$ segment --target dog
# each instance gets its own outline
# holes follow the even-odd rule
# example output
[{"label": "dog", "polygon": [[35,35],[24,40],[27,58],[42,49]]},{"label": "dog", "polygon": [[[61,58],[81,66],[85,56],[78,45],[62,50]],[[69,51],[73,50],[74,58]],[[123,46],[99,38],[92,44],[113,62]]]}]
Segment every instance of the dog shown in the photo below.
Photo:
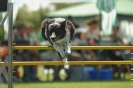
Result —
[{"label": "dog", "polygon": [[75,30],[75,27],[71,21],[67,19],[63,18],[55,18],[51,19],[47,19],[42,22],[41,28],[42,38],[43,36],[44,40],[48,40],[54,48],[58,53],[60,57],[61,57],[64,64],[68,64],[67,57],[67,56],[71,54],[71,40],[73,39]]}]

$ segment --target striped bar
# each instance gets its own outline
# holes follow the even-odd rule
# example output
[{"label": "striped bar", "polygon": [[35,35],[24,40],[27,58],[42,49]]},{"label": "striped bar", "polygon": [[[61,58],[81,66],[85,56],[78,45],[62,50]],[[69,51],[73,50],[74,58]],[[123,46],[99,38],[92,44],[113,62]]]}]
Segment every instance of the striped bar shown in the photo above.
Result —
[{"label": "striped bar", "polygon": [[[133,46],[71,46],[71,49],[74,50],[118,50],[116,49],[120,50],[124,50],[127,49],[125,50],[132,49],[133,49]],[[51,50],[55,49],[51,46],[13,46],[13,49],[19,50],[17,49],[22,50],[32,50],[39,49],[47,50]]]},{"label": "striped bar", "polygon": [[[107,64],[105,65],[110,64],[133,64],[133,61],[69,61],[68,64],[71,65],[96,65]],[[31,65],[64,65],[63,62],[59,61],[29,61],[27,62],[13,62],[13,66],[17,66],[22,65],[23,66],[24,65],[28,65],[26,66]],[[0,62],[0,65],[4,64],[2,63],[4,62]]]}]

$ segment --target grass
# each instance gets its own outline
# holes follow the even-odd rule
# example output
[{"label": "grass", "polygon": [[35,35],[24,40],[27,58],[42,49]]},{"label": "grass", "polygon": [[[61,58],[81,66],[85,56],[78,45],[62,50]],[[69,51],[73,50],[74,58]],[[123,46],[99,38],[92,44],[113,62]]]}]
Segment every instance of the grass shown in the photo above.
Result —
[{"label": "grass", "polygon": [[[120,80],[104,81],[67,81],[55,82],[51,82],[53,81],[46,82],[47,78],[46,80],[46,75],[44,75],[43,71],[43,67],[39,67],[38,73],[38,77],[43,81],[41,82],[33,82],[25,83],[27,82],[16,83],[12,84],[14,85],[14,88],[132,88],[131,84],[133,84],[133,81],[130,80],[130,75],[127,75],[126,78],[128,79],[124,80]],[[5,85],[2,87],[0,85],[0,88],[7,88],[7,84],[3,84]],[[21,73],[20,74],[22,77],[23,71],[22,73],[22,68],[19,69]],[[52,77],[52,75],[50,79],[54,78]],[[62,78],[63,80],[63,77]]]},{"label": "grass", "polygon": [[[14,83],[14,88],[132,88],[131,83],[131,81],[90,81],[86,82],[47,82],[33,83]],[[7,87],[7,85],[4,86]]]}]

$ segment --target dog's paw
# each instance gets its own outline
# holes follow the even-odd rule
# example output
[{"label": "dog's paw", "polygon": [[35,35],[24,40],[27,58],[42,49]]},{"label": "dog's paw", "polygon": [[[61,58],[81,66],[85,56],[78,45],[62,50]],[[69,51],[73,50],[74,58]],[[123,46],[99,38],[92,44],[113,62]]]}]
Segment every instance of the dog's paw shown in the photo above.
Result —
[{"label": "dog's paw", "polygon": [[67,58],[63,58],[62,61],[64,64],[65,65],[69,64],[68,63]]},{"label": "dog's paw", "polygon": [[69,51],[65,51],[65,55],[67,56],[71,54],[71,50],[67,50]]}]

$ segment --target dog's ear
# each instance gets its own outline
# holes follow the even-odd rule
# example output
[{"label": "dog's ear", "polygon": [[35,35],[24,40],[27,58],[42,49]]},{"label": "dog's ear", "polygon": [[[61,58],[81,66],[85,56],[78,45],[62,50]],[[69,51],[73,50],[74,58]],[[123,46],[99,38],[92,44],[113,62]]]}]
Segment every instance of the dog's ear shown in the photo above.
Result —
[{"label": "dog's ear", "polygon": [[46,19],[42,22],[41,27],[41,28],[45,28],[48,24],[48,19]]},{"label": "dog's ear", "polygon": [[41,30],[42,36],[46,41],[48,37],[47,38],[47,33],[46,33],[48,25],[48,19],[47,19],[43,21],[41,25]]},{"label": "dog's ear", "polygon": [[65,29],[66,23],[66,19],[61,22],[61,27],[62,25],[63,29]]},{"label": "dog's ear", "polygon": [[69,31],[70,33],[70,38],[73,39],[75,30],[75,26],[73,24],[70,20],[66,20],[66,28],[65,26],[66,31]]}]

